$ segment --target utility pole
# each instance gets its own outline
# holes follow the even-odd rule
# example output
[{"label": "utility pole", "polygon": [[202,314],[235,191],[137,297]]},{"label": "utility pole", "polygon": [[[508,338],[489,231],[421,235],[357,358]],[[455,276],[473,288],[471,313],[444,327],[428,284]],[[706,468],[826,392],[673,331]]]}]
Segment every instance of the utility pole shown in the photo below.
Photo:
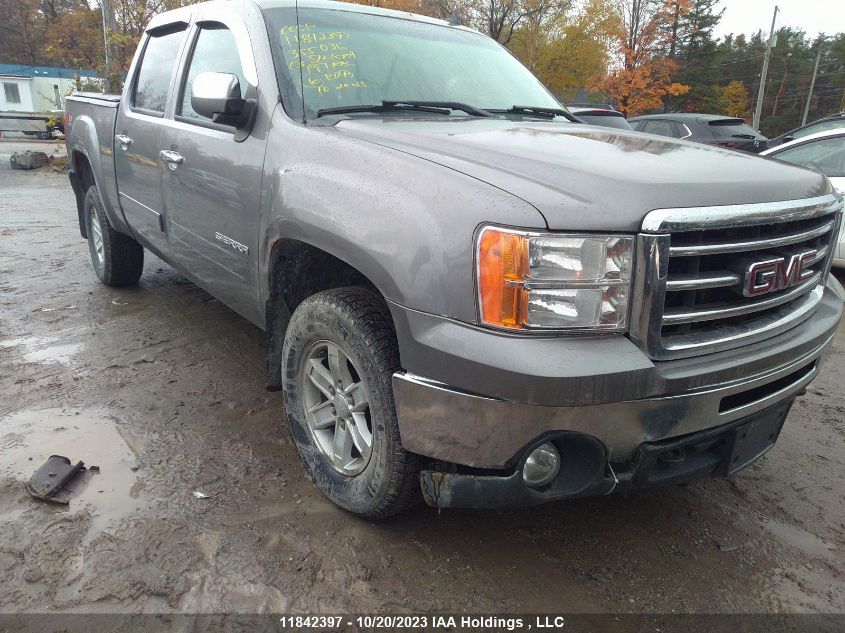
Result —
[{"label": "utility pole", "polygon": [[111,0],[99,0],[101,5],[102,20],[103,24],[104,48],[106,76],[106,89],[112,91],[115,89],[113,85],[114,81],[114,55],[113,46],[110,41],[114,26],[114,14]]},{"label": "utility pole", "polygon": [[760,83],[758,92],[757,101],[753,118],[752,126],[755,130],[759,130],[760,119],[761,117],[767,72],[773,44],[776,20],[779,7],[775,6],[771,27],[769,40],[764,57]]},{"label": "utility pole", "polygon": [[814,86],[817,74],[822,50],[822,46],[820,41],[815,62],[814,69],[803,114],[800,126],[805,126],[808,117]]},{"label": "utility pole", "polygon": [[104,43],[105,64],[107,72],[109,71],[111,66],[109,38],[110,26],[110,4],[109,0],[100,0],[103,31]]}]

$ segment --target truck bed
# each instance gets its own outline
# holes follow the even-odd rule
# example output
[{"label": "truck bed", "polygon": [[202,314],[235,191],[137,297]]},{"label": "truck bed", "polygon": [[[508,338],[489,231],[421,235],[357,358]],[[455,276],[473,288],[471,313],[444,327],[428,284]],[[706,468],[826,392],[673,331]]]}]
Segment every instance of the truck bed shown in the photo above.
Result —
[{"label": "truck bed", "polygon": [[108,107],[116,107],[120,100],[121,95],[108,93],[82,92],[74,92],[69,99],[102,105]]},{"label": "truck bed", "polygon": [[[90,172],[99,189],[101,199],[109,220],[120,230],[128,231],[120,210],[113,154],[115,126],[121,95],[87,92],[77,92],[66,99],[66,140],[69,156],[73,156],[74,150],[84,157],[87,167],[72,160],[69,166],[72,173],[76,172],[81,178],[77,180],[78,186],[74,188],[77,196],[85,196],[84,188],[87,182],[82,180],[82,173],[90,168]],[[80,233],[85,234],[84,223],[80,214]]]}]

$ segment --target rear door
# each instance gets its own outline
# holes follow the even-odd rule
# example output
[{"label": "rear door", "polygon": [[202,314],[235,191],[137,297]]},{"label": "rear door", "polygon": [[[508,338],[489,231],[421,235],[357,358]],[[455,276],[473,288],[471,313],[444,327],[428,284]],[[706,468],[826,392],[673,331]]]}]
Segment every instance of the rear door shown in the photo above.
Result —
[{"label": "rear door", "polygon": [[191,92],[193,79],[202,72],[232,73],[237,77],[244,97],[257,97],[257,74],[248,32],[242,19],[233,12],[217,10],[212,13],[200,13],[189,37],[190,43],[174,94],[176,98],[158,149],[177,157],[178,162],[171,162],[165,170],[162,191],[170,228],[169,243],[172,255],[178,264],[216,297],[246,316],[252,315],[258,303],[257,265],[260,195],[266,136],[255,128],[245,139],[232,127],[214,123],[191,108]]},{"label": "rear door", "polygon": [[142,44],[143,52],[132,71],[127,97],[121,100],[115,127],[114,152],[120,204],[129,225],[148,247],[163,257],[167,256],[166,220],[162,196],[162,174],[163,164],[160,158],[162,123],[177,64],[185,39],[188,23],[176,22],[155,29],[145,34]]}]

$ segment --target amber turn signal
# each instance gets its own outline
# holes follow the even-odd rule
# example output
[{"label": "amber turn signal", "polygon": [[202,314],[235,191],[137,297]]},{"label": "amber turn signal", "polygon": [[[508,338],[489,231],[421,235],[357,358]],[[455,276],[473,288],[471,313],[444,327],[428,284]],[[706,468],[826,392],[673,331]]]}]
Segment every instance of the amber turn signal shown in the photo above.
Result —
[{"label": "amber turn signal", "polygon": [[489,325],[514,329],[519,329],[524,322],[527,308],[527,293],[522,284],[528,272],[528,236],[495,229],[489,227],[484,229],[479,237],[477,256],[479,295],[482,321]]}]

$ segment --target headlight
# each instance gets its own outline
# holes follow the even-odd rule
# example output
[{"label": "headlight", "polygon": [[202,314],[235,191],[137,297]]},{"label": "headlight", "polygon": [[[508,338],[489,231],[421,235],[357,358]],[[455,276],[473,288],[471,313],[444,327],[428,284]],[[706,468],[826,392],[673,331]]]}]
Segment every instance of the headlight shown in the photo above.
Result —
[{"label": "headlight", "polygon": [[616,236],[543,234],[490,227],[484,227],[478,235],[476,246],[477,280],[481,322],[486,325],[509,329],[626,331],[632,264],[633,236]]}]

